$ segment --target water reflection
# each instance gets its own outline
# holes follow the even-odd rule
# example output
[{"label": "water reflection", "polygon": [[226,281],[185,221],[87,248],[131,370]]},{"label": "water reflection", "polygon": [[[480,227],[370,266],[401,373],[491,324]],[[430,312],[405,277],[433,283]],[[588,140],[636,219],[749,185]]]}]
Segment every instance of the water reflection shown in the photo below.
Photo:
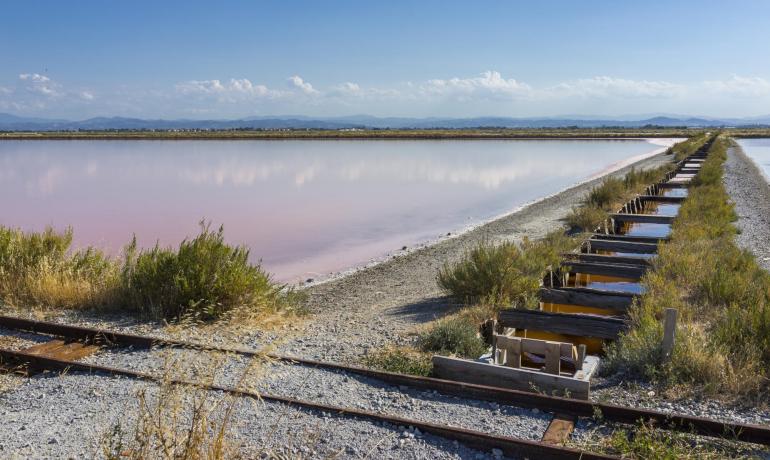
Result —
[{"label": "water reflection", "polygon": [[757,164],[767,180],[770,181],[770,138],[758,138],[756,139],[742,139],[738,141],[739,144],[747,155]]},{"label": "water reflection", "polygon": [[367,262],[405,245],[412,246],[513,210],[523,204],[555,192],[634,157],[647,154],[673,142],[657,140],[655,145],[643,140],[539,141],[485,141],[0,141],[0,224],[33,228],[74,226],[77,245],[96,244],[115,254],[135,232],[141,245],[174,244],[197,231],[197,222],[204,217],[224,226],[228,240],[250,246],[255,261],[260,260],[283,281],[314,277]]}]

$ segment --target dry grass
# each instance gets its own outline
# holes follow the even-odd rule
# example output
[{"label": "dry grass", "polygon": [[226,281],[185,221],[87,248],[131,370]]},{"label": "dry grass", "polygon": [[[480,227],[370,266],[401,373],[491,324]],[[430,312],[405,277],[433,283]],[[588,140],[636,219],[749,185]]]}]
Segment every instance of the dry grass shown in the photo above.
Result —
[{"label": "dry grass", "polygon": [[[652,271],[641,281],[647,290],[631,310],[632,329],[608,349],[607,370],[622,372],[657,382],[667,388],[672,395],[685,396],[699,393],[764,406],[770,387],[770,275],[759,267],[752,254],[737,247],[733,238],[736,231],[733,222],[736,217],[722,182],[722,165],[726,158],[728,140],[720,138],[712,146],[709,157],[698,176],[673,225],[670,243],[661,246]],[[664,361],[660,350],[663,308],[677,308],[679,312],[676,346],[670,361]]]},{"label": "dry grass", "polygon": [[261,320],[271,324],[302,315],[301,296],[293,290],[275,282],[260,266],[249,263],[248,248],[225,244],[223,229],[211,230],[207,224],[201,222],[201,232],[195,238],[184,240],[177,249],[156,247],[146,250],[137,249],[135,240],[126,247],[122,257],[110,258],[94,248],[72,251],[72,229],[57,232],[49,228],[42,232],[25,232],[0,226],[0,304],[27,311],[72,309],[111,310],[153,320],[161,319],[178,321],[188,319],[207,321],[228,317],[232,323],[253,324]]},{"label": "dry grass", "polygon": [[660,460],[694,460],[743,459],[756,458],[756,452],[752,451],[746,444],[726,439],[707,438],[691,434],[660,429],[653,425],[644,423],[639,423],[634,426],[609,431],[605,426],[584,434],[584,438],[577,442],[572,442],[568,444],[574,447],[624,458]]}]

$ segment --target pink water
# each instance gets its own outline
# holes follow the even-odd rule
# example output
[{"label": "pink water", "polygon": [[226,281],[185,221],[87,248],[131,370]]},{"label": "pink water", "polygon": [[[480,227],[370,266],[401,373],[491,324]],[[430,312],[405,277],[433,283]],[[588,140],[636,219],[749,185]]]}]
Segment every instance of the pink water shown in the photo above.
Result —
[{"label": "pink water", "polygon": [[76,246],[96,245],[116,255],[135,232],[141,245],[176,245],[185,237],[196,235],[201,218],[225,227],[227,241],[249,245],[254,262],[259,261],[282,282],[324,277],[399,251],[404,246],[413,247],[512,211],[526,203],[554,193],[639,155],[647,155],[675,141],[648,140],[314,141],[0,141],[0,224],[35,231],[50,225],[57,228],[74,227]]}]

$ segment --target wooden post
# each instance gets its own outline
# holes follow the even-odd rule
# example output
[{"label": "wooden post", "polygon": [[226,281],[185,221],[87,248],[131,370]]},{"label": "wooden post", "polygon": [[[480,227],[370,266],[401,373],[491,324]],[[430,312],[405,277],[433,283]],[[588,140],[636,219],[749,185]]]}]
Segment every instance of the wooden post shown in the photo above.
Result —
[{"label": "wooden post", "polygon": [[513,338],[513,340],[509,343],[509,347],[506,352],[507,356],[506,366],[516,368],[521,368],[522,342],[520,338]]},{"label": "wooden post", "polygon": [[583,369],[583,364],[586,356],[587,350],[587,348],[585,344],[579,344],[577,348],[576,371],[579,371]]},{"label": "wooden post", "polygon": [[561,347],[559,342],[546,341],[546,345],[545,354],[545,372],[551,374],[560,375],[560,367]]},{"label": "wooden post", "polygon": [[675,338],[677,317],[677,310],[673,308],[665,308],[664,325],[664,332],[662,346],[663,356],[664,360],[670,359],[675,342]]}]

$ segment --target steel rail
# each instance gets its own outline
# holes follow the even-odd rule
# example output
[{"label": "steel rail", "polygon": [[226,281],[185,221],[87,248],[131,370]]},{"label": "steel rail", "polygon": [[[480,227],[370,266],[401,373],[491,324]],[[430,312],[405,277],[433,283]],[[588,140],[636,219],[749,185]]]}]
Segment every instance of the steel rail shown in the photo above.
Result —
[{"label": "steel rail", "polygon": [[207,390],[220,391],[237,396],[254,398],[279,403],[298,408],[329,413],[377,422],[384,422],[399,426],[412,426],[423,432],[460,442],[471,448],[483,451],[499,448],[506,456],[525,457],[560,460],[567,459],[601,460],[618,459],[617,457],[525,439],[494,435],[472,430],[357,409],[320,403],[219,385],[205,385],[185,379],[168,379],[161,376],[125,369],[81,363],[81,362],[57,359],[15,351],[0,349],[0,358],[10,363],[23,363],[41,369],[70,372],[75,371],[90,373],[100,373],[160,383],[200,387]]},{"label": "steel rail", "polygon": [[634,424],[641,420],[662,428],[714,437],[725,437],[747,442],[770,445],[770,426],[725,422],[706,418],[561,397],[475,384],[382,371],[362,367],[267,353],[256,350],[207,345],[178,340],[157,338],[84,327],[5,316],[0,316],[0,327],[69,338],[107,346],[131,346],[144,349],[167,346],[236,354],[250,357],[272,359],[284,362],[365,376],[393,385],[402,385],[423,390],[435,390],[447,395],[487,401],[519,407],[537,408],[548,412],[569,414],[579,417],[593,417],[599,414],[607,421]]}]

